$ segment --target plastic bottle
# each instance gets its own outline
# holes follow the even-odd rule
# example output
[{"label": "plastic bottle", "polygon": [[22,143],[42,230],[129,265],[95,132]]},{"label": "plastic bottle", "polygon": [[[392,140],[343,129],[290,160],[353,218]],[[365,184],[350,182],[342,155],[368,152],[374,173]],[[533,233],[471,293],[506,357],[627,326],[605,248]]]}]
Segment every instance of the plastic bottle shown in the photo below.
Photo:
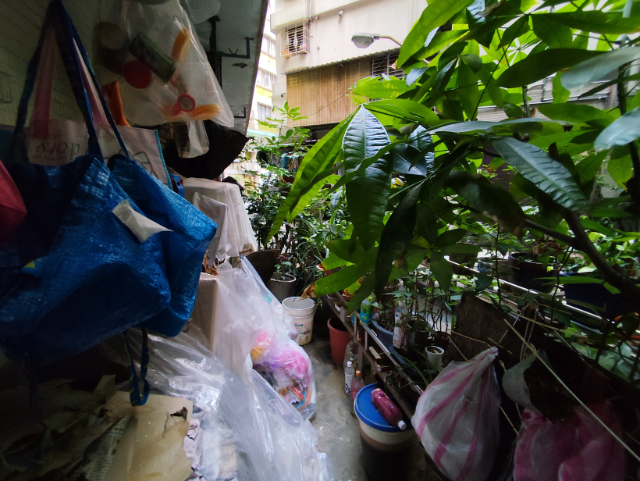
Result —
[{"label": "plastic bottle", "polygon": [[349,395],[351,392],[351,388],[352,382],[354,375],[354,369],[351,361],[347,361],[347,366],[345,370],[345,387],[344,385],[345,394]]},{"label": "plastic bottle", "polygon": [[354,361],[359,351],[359,344],[353,338],[348,344],[346,348],[343,363],[343,369],[346,370],[348,360]]},{"label": "plastic bottle", "polygon": [[404,343],[404,332],[401,324],[403,324],[408,312],[404,301],[398,301],[398,304],[395,310],[395,322],[393,336],[393,344],[394,348],[398,349],[403,347]]},{"label": "plastic bottle", "polygon": [[380,388],[376,388],[371,393],[371,400],[384,419],[392,426],[397,426],[402,430],[406,429],[406,424],[402,419],[402,414],[395,404],[390,399]]},{"label": "plastic bottle", "polygon": [[360,311],[360,319],[361,323],[366,325],[371,323],[371,318],[373,314],[373,306],[374,298],[372,294],[362,301]]},{"label": "plastic bottle", "polygon": [[364,381],[361,376],[361,372],[359,370],[355,372],[355,376],[351,382],[351,387],[350,391],[351,397],[354,401],[356,397],[360,389],[361,389],[365,386]]}]

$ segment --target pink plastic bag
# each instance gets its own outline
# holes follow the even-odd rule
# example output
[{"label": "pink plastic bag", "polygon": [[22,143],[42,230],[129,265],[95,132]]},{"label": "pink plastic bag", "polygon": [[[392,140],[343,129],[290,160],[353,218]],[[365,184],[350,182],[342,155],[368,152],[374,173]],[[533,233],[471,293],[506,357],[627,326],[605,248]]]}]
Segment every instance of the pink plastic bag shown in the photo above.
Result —
[{"label": "pink plastic bag", "polygon": [[440,471],[453,481],[485,481],[492,468],[499,442],[499,418],[500,394],[494,368],[492,364],[498,353],[498,348],[491,348],[467,362],[451,362],[427,388],[418,401],[412,424],[421,440],[424,447]]},{"label": "pink plastic bag", "polygon": [[[561,423],[553,424],[542,416],[527,409],[522,415],[523,427],[517,440],[514,475],[516,481],[620,481],[624,479],[624,454],[622,446],[582,407],[576,407],[575,416]],[[597,404],[589,408],[618,435],[622,435],[619,422],[606,404]]]}]

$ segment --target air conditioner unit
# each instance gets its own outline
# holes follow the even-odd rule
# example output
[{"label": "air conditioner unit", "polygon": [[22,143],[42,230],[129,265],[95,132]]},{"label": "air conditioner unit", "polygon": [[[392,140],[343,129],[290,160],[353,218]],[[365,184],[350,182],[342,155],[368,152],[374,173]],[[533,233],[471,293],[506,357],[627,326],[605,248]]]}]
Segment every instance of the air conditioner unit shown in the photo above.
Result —
[{"label": "air conditioner unit", "polygon": [[297,25],[288,27],[283,30],[281,34],[281,53],[282,57],[290,57],[294,55],[305,54],[309,53],[309,24],[307,23]]}]

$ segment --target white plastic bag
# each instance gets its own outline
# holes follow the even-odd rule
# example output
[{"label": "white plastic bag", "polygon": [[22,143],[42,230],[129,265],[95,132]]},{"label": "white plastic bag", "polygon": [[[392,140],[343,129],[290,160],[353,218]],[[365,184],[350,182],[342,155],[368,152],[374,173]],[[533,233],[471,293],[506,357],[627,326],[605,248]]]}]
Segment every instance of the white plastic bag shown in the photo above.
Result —
[{"label": "white plastic bag", "polygon": [[[254,370],[250,374],[247,384],[231,373],[213,354],[192,338],[182,334],[170,339],[150,334],[150,360],[147,378],[153,388],[165,394],[190,399],[194,404],[194,418],[199,420],[201,438],[190,452],[192,463],[204,480],[229,479],[240,481],[333,481],[333,467],[325,454],[317,452],[317,433],[310,423],[302,418],[298,412],[289,405]],[[140,332],[133,329],[130,333],[133,349],[141,344]]]},{"label": "white plastic bag", "polygon": [[97,56],[103,67],[100,77],[103,84],[118,80],[126,118],[139,125],[157,125],[175,121],[211,120],[227,127],[234,127],[233,115],[199,41],[187,14],[178,0],[169,0],[159,3],[112,0],[103,0],[100,13],[100,22],[96,27]]},{"label": "white plastic bag", "polygon": [[485,481],[492,468],[499,442],[499,410],[501,399],[493,362],[498,353],[498,349],[494,347],[483,352],[467,362],[451,362],[427,388],[418,401],[412,424],[421,440],[424,447],[440,471],[453,481]]}]

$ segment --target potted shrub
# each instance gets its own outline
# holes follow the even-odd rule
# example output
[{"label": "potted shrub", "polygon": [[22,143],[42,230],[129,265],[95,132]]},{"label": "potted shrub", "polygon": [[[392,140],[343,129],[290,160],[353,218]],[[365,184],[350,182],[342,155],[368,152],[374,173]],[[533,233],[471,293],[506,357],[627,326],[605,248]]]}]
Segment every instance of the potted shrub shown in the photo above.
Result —
[{"label": "potted shrub", "polygon": [[275,270],[267,286],[277,299],[281,302],[285,299],[294,295],[297,278],[288,272],[292,265],[290,261],[282,261],[275,266]]}]

